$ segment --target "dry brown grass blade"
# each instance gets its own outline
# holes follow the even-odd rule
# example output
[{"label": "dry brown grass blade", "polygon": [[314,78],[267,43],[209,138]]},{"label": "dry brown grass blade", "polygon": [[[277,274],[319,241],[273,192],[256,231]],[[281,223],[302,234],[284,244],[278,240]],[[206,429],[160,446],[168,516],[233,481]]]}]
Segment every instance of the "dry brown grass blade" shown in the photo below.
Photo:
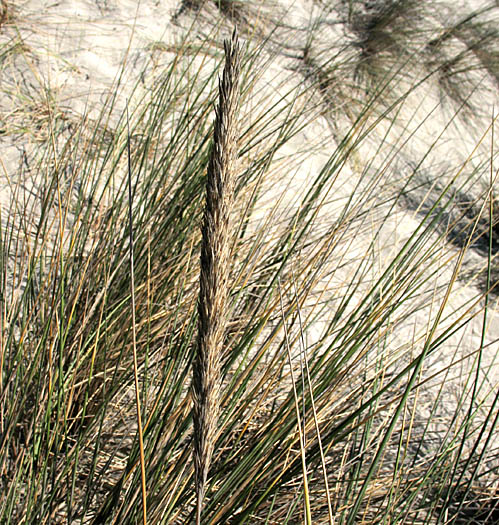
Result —
[{"label": "dry brown grass blade", "polygon": [[294,272],[292,274],[293,282],[294,299],[296,303],[300,334],[300,338],[301,352],[303,356],[304,368],[311,404],[312,411],[316,433],[317,441],[319,448],[326,498],[328,513],[329,524],[334,525],[334,519],[332,509],[331,498],[327,474],[326,462],[321,438],[319,422],[314,398],[314,394],[312,384],[303,330],[303,324],[299,299],[296,284]]},{"label": "dry brown grass blade", "polygon": [[302,426],[297,389],[296,388],[296,381],[294,375],[291,351],[289,341],[289,335],[287,329],[282,297],[281,284],[278,279],[279,301],[281,315],[284,331],[286,347],[294,397],[297,423],[300,445],[300,453],[302,465],[303,477],[304,509],[305,525],[312,525],[310,498],[306,460],[305,439],[305,425]]},{"label": "dry brown grass blade", "polygon": [[220,392],[220,362],[226,322],[226,304],[228,292],[230,220],[230,213],[234,197],[235,179],[234,168],[237,145],[237,110],[239,102],[239,87],[240,55],[237,33],[235,30],[231,39],[224,42],[225,52],[225,66],[219,88],[219,100],[214,127],[214,142],[207,173],[205,209],[202,230],[198,333],[197,345],[193,368],[194,467],[197,502],[196,523],[200,524],[206,483],[217,432]]}]

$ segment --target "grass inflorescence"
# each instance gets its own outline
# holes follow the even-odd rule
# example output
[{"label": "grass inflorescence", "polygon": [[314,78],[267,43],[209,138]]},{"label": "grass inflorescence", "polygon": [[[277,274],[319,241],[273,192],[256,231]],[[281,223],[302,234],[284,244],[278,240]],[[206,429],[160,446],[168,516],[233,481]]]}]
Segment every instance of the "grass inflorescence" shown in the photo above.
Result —
[{"label": "grass inflorescence", "polygon": [[240,53],[236,30],[231,40],[225,42],[225,65],[219,89],[219,100],[214,128],[213,144],[206,177],[206,193],[202,231],[200,270],[200,288],[198,304],[198,339],[195,359],[193,365],[193,386],[194,460],[196,476],[197,510],[196,522],[200,524],[206,482],[218,431],[221,376],[220,372],[227,319],[227,300],[229,295],[231,214],[233,205],[235,186],[235,161],[237,156]]}]

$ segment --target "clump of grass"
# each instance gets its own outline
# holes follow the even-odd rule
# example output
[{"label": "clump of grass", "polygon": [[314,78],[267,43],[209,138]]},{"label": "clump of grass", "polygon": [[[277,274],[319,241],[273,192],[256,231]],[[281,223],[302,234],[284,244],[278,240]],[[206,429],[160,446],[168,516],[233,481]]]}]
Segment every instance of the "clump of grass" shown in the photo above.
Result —
[{"label": "clump of grass", "polygon": [[489,4],[446,26],[439,32],[438,36],[428,41],[423,54],[426,58],[427,65],[435,71],[442,94],[458,104],[466,107],[469,112],[481,112],[480,104],[473,104],[473,97],[470,96],[479,84],[483,83],[486,72],[493,81],[495,89],[499,81],[499,51],[497,44],[499,34],[497,30],[497,5]]},{"label": "clump of grass", "polygon": [[195,11],[199,11],[207,0],[182,0],[180,6],[176,12],[173,18],[177,18],[185,12],[191,11],[191,10]]},{"label": "clump of grass", "polygon": [[[199,467],[206,494],[202,509],[203,523],[278,524],[312,522],[434,524],[470,514],[494,516],[494,472],[499,458],[496,445],[498,405],[492,299],[486,295],[493,287],[493,209],[484,223],[480,199],[464,200],[468,188],[481,185],[484,169],[494,172],[495,152],[474,151],[461,166],[430,165],[434,191],[428,198],[421,165],[442,138],[434,136],[407,171],[394,161],[405,156],[404,142],[419,141],[421,130],[409,128],[404,100],[414,94],[406,84],[401,90],[395,75],[375,83],[370,97],[358,97],[354,112],[337,124],[334,138],[321,120],[334,121],[339,112],[333,89],[344,76],[352,83],[351,62],[337,64],[313,53],[300,59],[311,69],[323,67],[311,81],[326,101],[310,109],[310,86],[290,87],[264,75],[269,54],[241,57],[241,123],[238,178],[234,203],[232,280],[226,300],[232,310],[225,329],[218,329],[220,361],[205,365],[217,393],[206,406],[215,424],[208,482]],[[219,95],[216,79],[222,61],[217,31],[195,44],[189,32],[173,46],[174,56],[153,82],[143,73],[151,92],[133,92],[128,135],[125,116],[114,105],[119,93],[112,92],[97,122],[86,119],[66,130],[47,101],[47,131],[10,180],[11,197],[0,221],[0,412],[0,522],[134,524],[141,519],[140,444],[137,435],[134,395],[135,376],[142,404],[149,523],[193,523],[196,518],[196,468],[190,460],[195,416],[189,384],[199,348],[199,275],[196,261],[203,241],[198,227],[207,197],[205,175],[212,159],[211,107]],[[490,244],[485,257],[477,250],[490,275],[481,292],[459,270],[467,252],[486,238]],[[130,242],[126,218],[132,211],[136,323],[130,318],[131,272],[125,271]],[[129,210],[126,188],[127,136],[131,144],[133,207]],[[397,92],[390,111],[373,112],[390,88]],[[136,327],[137,373],[133,372],[131,325]],[[304,181],[286,202],[286,190],[301,177]],[[394,138],[386,129],[396,128],[400,118],[404,133]],[[416,210],[406,209],[410,196]]]},{"label": "clump of grass", "polygon": [[246,3],[239,0],[213,0],[219,10],[226,16],[238,23],[248,23],[247,14],[245,8]]},{"label": "clump of grass", "polygon": [[355,74],[361,82],[365,82],[369,89],[383,78],[387,71],[392,71],[401,63],[408,60],[413,53],[414,45],[412,41],[418,33],[415,27],[424,7],[413,0],[384,0],[370,3],[354,1],[343,2],[349,27],[355,36],[355,45],[359,50],[359,54]]},{"label": "clump of grass", "polygon": [[[182,15],[191,13],[205,21],[210,18],[212,22],[219,23],[220,14],[230,25],[237,25],[239,31],[244,34],[247,33],[253,35],[257,34],[261,37],[269,28],[269,24],[274,17],[272,16],[276,12],[271,8],[278,8],[275,4],[260,0],[250,3],[239,0],[183,0],[174,15],[173,19],[177,22]],[[203,14],[208,16],[203,17]]]},{"label": "clump of grass", "polygon": [[240,53],[236,30],[231,40],[224,43],[226,59],[219,91],[219,99],[214,126],[214,139],[206,179],[206,196],[202,231],[200,271],[200,288],[198,306],[199,315],[197,348],[193,366],[193,387],[194,459],[196,477],[197,511],[196,523],[200,524],[206,482],[218,429],[220,394],[220,371],[226,324],[226,303],[229,292],[230,246],[230,220],[235,187],[235,162],[237,151],[238,132],[237,117],[239,98]]},{"label": "clump of grass", "polygon": [[7,0],[1,0],[0,5],[0,28],[4,25],[12,22],[13,18],[13,13],[12,15],[13,7]]}]

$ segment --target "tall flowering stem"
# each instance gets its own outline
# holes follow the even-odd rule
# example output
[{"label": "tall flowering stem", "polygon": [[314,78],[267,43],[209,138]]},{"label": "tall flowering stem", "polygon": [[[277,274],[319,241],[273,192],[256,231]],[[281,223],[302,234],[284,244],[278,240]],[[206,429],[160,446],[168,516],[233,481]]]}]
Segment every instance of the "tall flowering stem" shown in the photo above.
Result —
[{"label": "tall flowering stem", "polygon": [[235,165],[237,149],[237,113],[239,100],[240,50],[236,30],[230,40],[224,41],[225,63],[222,79],[219,83],[219,99],[214,126],[214,140],[207,173],[205,205],[202,232],[200,267],[200,286],[198,306],[198,334],[196,351],[193,367],[193,405],[195,488],[197,497],[196,524],[200,525],[207,478],[217,436],[220,407],[221,359],[227,317],[226,306],[228,293],[230,242],[230,214],[234,199],[235,177]]}]

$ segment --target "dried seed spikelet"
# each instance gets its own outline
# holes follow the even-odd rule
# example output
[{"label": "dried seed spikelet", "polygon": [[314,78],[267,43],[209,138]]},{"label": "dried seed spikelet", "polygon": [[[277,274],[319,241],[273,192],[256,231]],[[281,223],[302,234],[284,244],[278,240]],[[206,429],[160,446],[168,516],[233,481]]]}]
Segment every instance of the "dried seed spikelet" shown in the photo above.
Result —
[{"label": "dried seed spikelet", "polygon": [[196,523],[200,523],[205,487],[217,433],[219,412],[221,356],[226,322],[226,305],[228,293],[230,214],[234,198],[235,178],[234,169],[237,145],[237,124],[236,120],[239,96],[240,53],[236,30],[231,39],[224,42],[225,52],[225,65],[222,79],[219,83],[219,99],[214,127],[214,141],[207,173],[205,206],[202,230],[200,282],[198,309],[198,338],[193,370],[194,467],[197,502],[197,516]]}]

